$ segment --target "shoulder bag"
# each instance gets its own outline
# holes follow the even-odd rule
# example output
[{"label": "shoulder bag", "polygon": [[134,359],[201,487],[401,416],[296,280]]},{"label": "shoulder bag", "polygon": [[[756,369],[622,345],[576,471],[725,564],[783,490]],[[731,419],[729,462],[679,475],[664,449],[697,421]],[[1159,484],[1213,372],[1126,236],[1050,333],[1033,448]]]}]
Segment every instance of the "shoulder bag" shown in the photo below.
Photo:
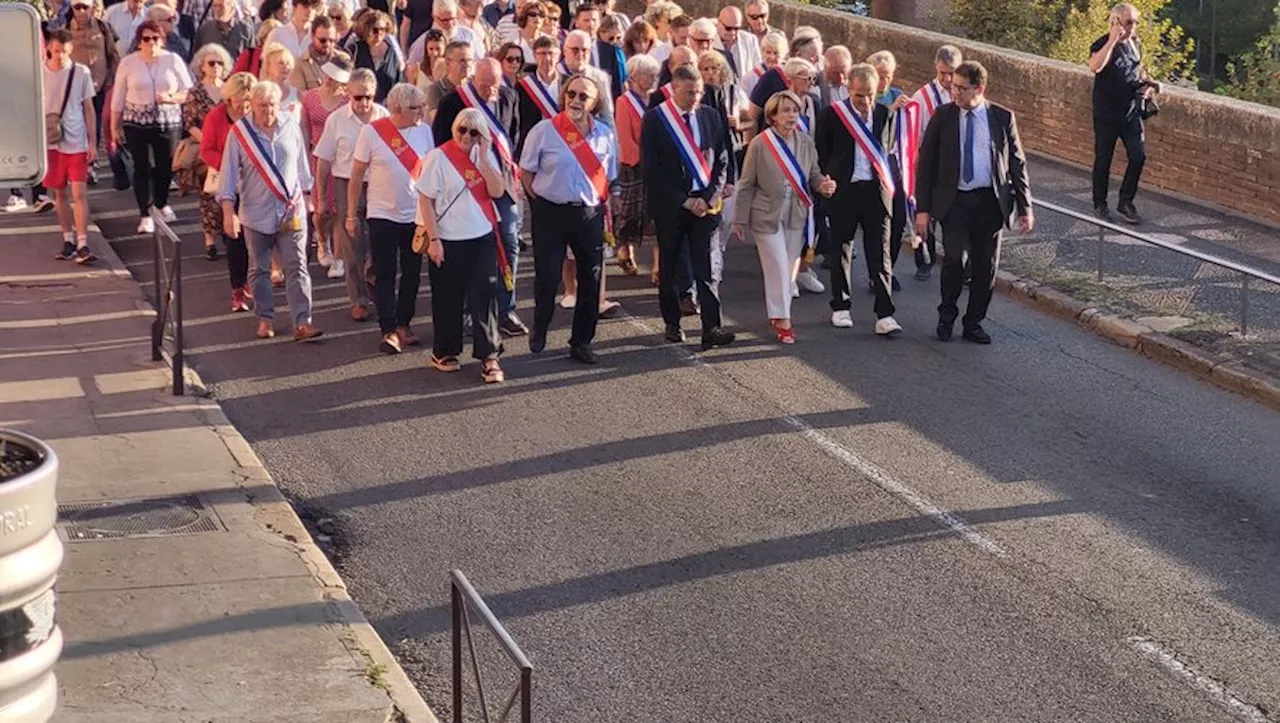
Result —
[{"label": "shoulder bag", "polygon": [[61,142],[63,138],[62,123],[62,117],[65,112],[69,99],[72,87],[74,83],[76,67],[74,63],[69,69],[68,78],[64,91],[64,95],[59,112],[45,114],[45,129],[47,145],[55,145]]}]

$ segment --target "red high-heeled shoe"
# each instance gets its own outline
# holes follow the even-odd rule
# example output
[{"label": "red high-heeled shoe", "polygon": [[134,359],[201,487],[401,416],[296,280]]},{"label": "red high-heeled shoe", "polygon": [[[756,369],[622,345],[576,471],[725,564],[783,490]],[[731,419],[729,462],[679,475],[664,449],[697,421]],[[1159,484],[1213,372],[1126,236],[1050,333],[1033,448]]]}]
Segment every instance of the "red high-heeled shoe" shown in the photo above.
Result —
[{"label": "red high-heeled shoe", "polygon": [[778,342],[782,344],[795,344],[796,338],[793,328],[782,328],[776,320],[771,320]]}]

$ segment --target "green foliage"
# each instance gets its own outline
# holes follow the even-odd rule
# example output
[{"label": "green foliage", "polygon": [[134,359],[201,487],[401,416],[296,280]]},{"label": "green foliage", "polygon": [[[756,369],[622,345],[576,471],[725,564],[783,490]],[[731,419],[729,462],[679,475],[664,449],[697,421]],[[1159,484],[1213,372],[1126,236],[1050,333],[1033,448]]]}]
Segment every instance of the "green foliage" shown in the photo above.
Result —
[{"label": "green foliage", "polygon": [[1061,4],[1062,0],[951,0],[948,20],[962,31],[965,37],[972,40],[1021,51],[1043,55],[1048,48],[1051,37],[1056,34],[1052,26],[1055,15],[1052,6]]},{"label": "green foliage", "polygon": [[[1139,41],[1144,53],[1143,64],[1154,79],[1161,80],[1174,80],[1190,76],[1194,69],[1194,40],[1188,37],[1183,29],[1162,13],[1170,0],[1130,0],[1140,11],[1141,21],[1138,28]],[[1083,63],[1088,59],[1091,45],[1101,36],[1108,32],[1111,0],[1090,0],[1075,7],[1068,12],[1060,37],[1048,50],[1049,57],[1075,63]]]},{"label": "green foliage", "polygon": [[1215,92],[1237,98],[1280,107],[1280,62],[1276,54],[1280,47],[1280,4],[1276,5],[1274,13],[1274,23],[1268,32],[1259,39],[1251,50],[1243,54],[1226,67],[1230,82],[1216,87]]}]

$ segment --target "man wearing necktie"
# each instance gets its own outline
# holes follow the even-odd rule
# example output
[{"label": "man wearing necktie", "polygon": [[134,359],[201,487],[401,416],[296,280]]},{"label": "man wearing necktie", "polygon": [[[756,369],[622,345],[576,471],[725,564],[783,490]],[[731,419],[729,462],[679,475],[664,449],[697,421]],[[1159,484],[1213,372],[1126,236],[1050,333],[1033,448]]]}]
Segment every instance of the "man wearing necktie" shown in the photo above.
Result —
[{"label": "man wearing necktie", "polygon": [[1016,211],[1022,232],[1029,232],[1035,227],[1026,161],[1013,112],[985,99],[988,71],[979,63],[970,60],[957,66],[952,87],[953,103],[940,107],[930,121],[918,152],[916,232],[924,236],[930,216],[941,220],[944,252],[937,336],[944,341],[951,339],[964,277],[963,253],[968,251],[972,276],[967,309],[962,321],[964,340],[987,345],[992,339],[981,327],[993,293],[1002,229],[1009,226]]}]

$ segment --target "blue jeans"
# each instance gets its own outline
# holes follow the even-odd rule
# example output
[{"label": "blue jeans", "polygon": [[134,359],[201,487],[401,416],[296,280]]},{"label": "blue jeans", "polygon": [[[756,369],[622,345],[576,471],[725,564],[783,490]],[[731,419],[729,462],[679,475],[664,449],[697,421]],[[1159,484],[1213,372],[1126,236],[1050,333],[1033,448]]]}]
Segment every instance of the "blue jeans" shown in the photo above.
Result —
[{"label": "blue jeans", "polygon": [[[498,231],[514,278],[518,270],[520,210],[518,205],[509,194],[495,200],[499,216]],[[504,284],[499,284],[498,315],[500,323],[509,314],[515,311],[516,305],[515,290],[507,291]]]},{"label": "blue jeans", "polygon": [[249,274],[249,283],[253,291],[255,311],[260,319],[271,320],[274,316],[274,303],[270,278],[271,258],[273,250],[279,252],[286,280],[286,297],[295,327],[312,321],[312,297],[311,280],[307,267],[306,239],[307,231],[304,224],[302,230],[267,234],[243,226],[250,257],[253,261]]}]

